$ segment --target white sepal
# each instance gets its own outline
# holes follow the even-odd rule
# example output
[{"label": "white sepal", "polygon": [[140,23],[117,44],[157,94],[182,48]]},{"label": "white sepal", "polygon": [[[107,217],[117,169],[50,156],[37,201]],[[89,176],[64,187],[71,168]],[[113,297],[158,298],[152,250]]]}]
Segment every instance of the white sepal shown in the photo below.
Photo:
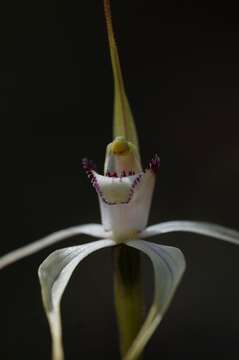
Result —
[{"label": "white sepal", "polygon": [[145,346],[157,327],[161,321],[172,299],[176,289],[184,272],[186,265],[183,253],[179,249],[172,247],[159,245],[141,240],[133,240],[126,243],[127,245],[135,248],[145,253],[150,259],[153,265],[155,281],[154,300],[146,319],[136,338],[125,357],[124,360],[132,360],[137,358],[142,352]]},{"label": "white sepal", "polygon": [[44,306],[49,323],[52,339],[52,360],[64,360],[64,354],[62,340],[62,332],[60,312],[60,304],[61,298],[74,270],[81,261],[90,254],[102,248],[116,245],[114,241],[109,239],[104,239],[82,245],[71,247],[55,251],[50,255],[46,259],[39,268],[38,273],[40,281],[43,301]]},{"label": "white sepal", "polygon": [[229,242],[239,245],[239,231],[234,230],[223,226],[211,223],[195,221],[169,221],[150,226],[140,233],[140,238],[146,238],[154,236],[171,232],[187,232],[194,233],[211,237],[215,238]]},{"label": "white sepal", "polygon": [[22,247],[15,250],[7,254],[0,257],[0,269],[1,269],[21,259],[37,252],[44,248],[49,246],[55,243],[63,240],[67,238],[81,234],[89,235],[95,237],[101,238],[104,237],[108,237],[101,224],[85,224],[83,225],[70,227],[53,233],[34,242]]}]

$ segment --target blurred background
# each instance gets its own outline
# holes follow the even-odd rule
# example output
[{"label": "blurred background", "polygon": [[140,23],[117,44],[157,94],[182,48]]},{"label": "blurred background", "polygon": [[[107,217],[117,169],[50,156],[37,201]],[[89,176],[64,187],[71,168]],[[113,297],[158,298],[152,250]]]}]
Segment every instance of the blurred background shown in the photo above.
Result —
[{"label": "blurred background", "polygon": [[[238,37],[239,33],[238,14],[233,2],[198,1],[112,0],[113,19],[128,96],[135,116],[144,164],[156,153],[160,154],[161,162],[150,219],[150,224],[173,219],[187,219],[216,222],[239,230],[238,210],[239,206],[239,58]],[[20,211],[23,215],[20,228],[12,225],[1,243],[1,254],[31,242],[53,231],[73,225],[100,221],[97,198],[81,167],[81,159],[86,156],[95,161],[100,172],[103,168],[106,145],[111,141],[113,91],[112,74],[103,15],[102,0],[76,1],[46,1],[28,3],[21,11],[16,22],[6,30],[6,50],[2,53],[6,64],[3,73],[6,94],[2,98],[2,110],[17,119],[21,129],[20,146],[16,145],[14,166],[20,164],[20,172],[24,185],[24,201]],[[162,323],[146,348],[145,359],[199,359],[206,357],[221,359],[239,359],[239,247],[208,238],[189,234],[172,234],[153,240],[179,247],[185,252],[188,267],[182,282]],[[112,265],[111,250],[107,249],[93,255],[83,262],[74,274],[65,294],[62,303],[66,360],[85,359],[119,359],[119,353],[112,292]],[[50,359],[50,341],[47,322],[42,308],[37,273],[38,265],[55,249],[89,241],[90,237],[82,236],[59,243],[0,272],[1,335],[0,358],[11,360]],[[146,303],[150,304],[153,291],[153,276],[150,263],[143,257]],[[17,221],[19,212],[15,210],[19,203],[15,200],[11,205],[10,220]],[[16,51],[8,40],[13,31],[18,35]]]}]

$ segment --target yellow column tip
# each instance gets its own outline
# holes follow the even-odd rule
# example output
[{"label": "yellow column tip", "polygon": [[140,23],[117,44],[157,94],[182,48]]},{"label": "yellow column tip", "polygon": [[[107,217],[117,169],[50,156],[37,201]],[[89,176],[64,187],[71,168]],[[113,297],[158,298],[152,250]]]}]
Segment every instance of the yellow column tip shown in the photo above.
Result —
[{"label": "yellow column tip", "polygon": [[116,137],[112,143],[111,144],[111,150],[113,154],[117,155],[121,155],[127,153],[130,149],[130,147],[128,141],[123,137]]}]

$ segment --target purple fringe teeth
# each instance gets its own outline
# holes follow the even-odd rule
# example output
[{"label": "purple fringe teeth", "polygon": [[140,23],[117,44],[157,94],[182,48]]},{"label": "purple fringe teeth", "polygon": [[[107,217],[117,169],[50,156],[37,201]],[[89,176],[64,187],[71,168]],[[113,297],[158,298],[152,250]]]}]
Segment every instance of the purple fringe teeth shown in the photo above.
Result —
[{"label": "purple fringe teeth", "polygon": [[160,159],[158,155],[156,153],[153,159],[152,157],[152,159],[149,163],[146,169],[146,170],[150,170],[149,169],[153,171],[155,173],[157,172],[160,166]]},{"label": "purple fringe teeth", "polygon": [[86,172],[87,174],[87,171],[92,171],[92,170],[96,171],[96,166],[93,161],[86,159],[88,158],[83,158],[82,161],[82,166],[83,168]]},{"label": "purple fringe teeth", "polygon": [[[133,182],[129,190],[129,195],[127,200],[123,202],[118,203],[114,202],[110,202],[105,198],[103,193],[101,190],[100,186],[94,173],[96,171],[96,167],[93,161],[92,161],[85,158],[82,161],[82,165],[91,183],[101,198],[107,205],[128,204],[131,200],[133,196],[135,187],[139,184],[143,175],[143,173],[139,173],[138,175]],[[147,167],[144,171],[145,173],[148,169],[149,170],[153,171],[155,173],[157,172],[160,166],[160,160],[157,154],[156,154],[149,163]],[[119,177],[116,172],[107,172],[105,176],[115,178],[121,178],[131,176],[135,176],[135,172],[133,171],[122,171],[121,175]]]},{"label": "purple fringe teeth", "polygon": [[118,177],[123,178],[121,177],[126,177],[135,175],[135,172],[134,171],[130,171],[126,172],[125,170],[121,172],[120,176],[117,176],[119,175],[115,172],[111,172],[107,171],[107,174],[106,172],[105,176],[112,177]]}]

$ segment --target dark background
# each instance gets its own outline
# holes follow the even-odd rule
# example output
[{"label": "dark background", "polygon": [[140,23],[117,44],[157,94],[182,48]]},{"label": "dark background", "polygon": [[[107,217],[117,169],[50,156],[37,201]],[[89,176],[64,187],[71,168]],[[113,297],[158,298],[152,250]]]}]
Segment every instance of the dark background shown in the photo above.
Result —
[{"label": "dark background", "polygon": [[[157,152],[162,160],[149,223],[172,219],[196,219],[214,222],[238,229],[239,185],[239,88],[238,12],[233,2],[191,1],[113,1],[111,5],[127,90],[137,125],[144,164]],[[18,13],[9,12],[12,23],[5,30],[1,92],[2,115],[11,115],[18,123],[21,133],[14,130],[14,162],[15,176],[24,182],[24,203],[15,199],[10,204],[11,225],[6,236],[1,241],[1,253],[17,248],[51,232],[72,225],[100,221],[97,199],[81,167],[81,159],[86,156],[95,160],[100,171],[103,167],[105,147],[111,140],[113,90],[111,70],[101,1],[50,1],[32,2],[20,7]],[[187,271],[165,318],[146,349],[145,359],[199,359],[206,357],[221,359],[239,359],[239,248],[210,238],[187,234],[172,234],[160,239],[164,243],[180,247],[185,253],[188,266]],[[83,263],[74,274],[62,302],[66,359],[119,359],[112,291],[112,268],[111,251],[107,249],[93,255]],[[53,246],[2,271],[0,275],[1,287],[1,336],[0,359],[50,359],[50,342],[47,323],[42,308],[37,273],[38,264],[53,250],[60,247],[90,241],[88,237],[78,237]],[[152,298],[152,270],[149,262],[144,258],[147,302]],[[15,224],[16,220],[21,222],[19,229]],[[16,47],[12,38],[16,35]],[[15,210],[20,203],[20,211]]]}]

